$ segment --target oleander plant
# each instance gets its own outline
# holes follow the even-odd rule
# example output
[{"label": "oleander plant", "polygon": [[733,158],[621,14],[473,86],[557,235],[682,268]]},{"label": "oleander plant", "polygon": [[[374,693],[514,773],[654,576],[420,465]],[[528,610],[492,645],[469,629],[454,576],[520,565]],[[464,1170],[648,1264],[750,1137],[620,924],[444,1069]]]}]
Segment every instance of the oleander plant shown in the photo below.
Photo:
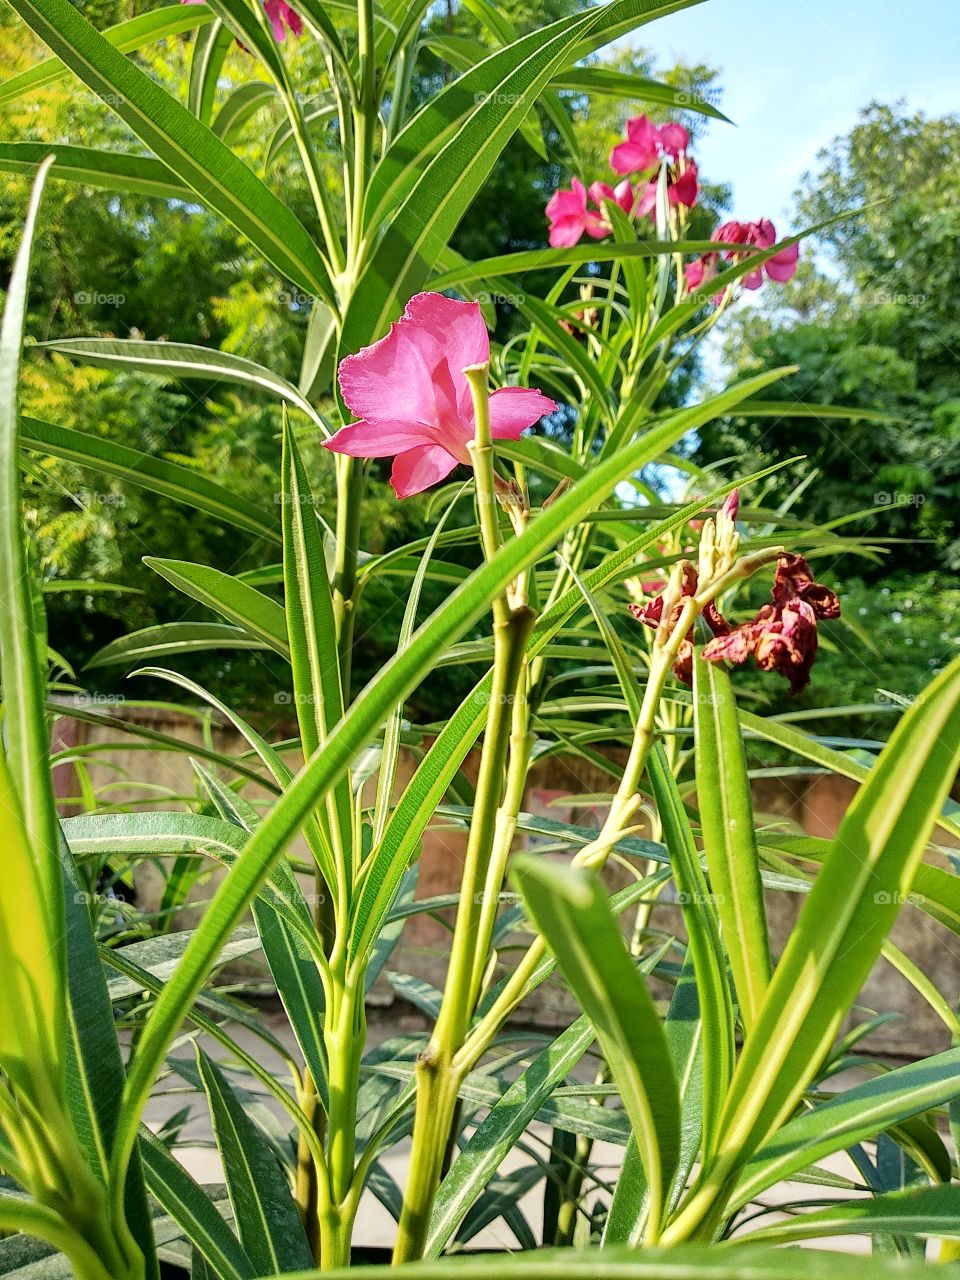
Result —
[{"label": "oleander plant", "polygon": [[[0,1270],[7,1275],[143,1280],[176,1273],[223,1280],[342,1270],[364,1260],[366,1207],[375,1196],[396,1222],[392,1262],[420,1275],[650,1278],[912,1277],[959,1259],[960,1026],[955,1003],[889,937],[901,911],[960,935],[960,882],[948,853],[960,834],[952,792],[960,763],[960,659],[903,708],[887,744],[856,744],[803,722],[751,713],[737,683],[745,663],[797,692],[816,679],[816,651],[850,622],[826,578],[831,557],[883,555],[882,543],[802,520],[802,493],[768,506],[768,472],[732,479],[684,464],[683,442],[722,420],[778,413],[765,390],[794,371],[771,368],[707,395],[674,391],[698,349],[746,290],[775,289],[796,272],[801,236],[779,239],[769,219],[727,221],[705,238],[690,234],[702,191],[683,112],[720,113],[666,84],[595,66],[598,50],[694,0],[603,0],[525,34],[489,0],[462,0],[477,36],[444,34],[424,0],[219,0],[154,7],[102,32],[71,0],[7,0],[51,54],[0,88],[5,101],[70,79],[122,123],[123,150],[62,138],[0,144],[0,167],[33,179],[0,331],[0,523],[3,879],[0,883]],[[58,356],[131,374],[224,381],[282,404],[282,461],[269,510],[180,462],[19,414],[21,360],[34,240],[46,188],[57,181],[150,196],[222,217],[310,307],[299,383],[217,348],[130,337],[57,342]],[[206,707],[245,741],[237,756],[107,716],[145,748],[191,756],[198,791],[162,804],[117,804],[88,785],[80,813],[60,813],[51,775],[70,755],[50,745],[72,677],[47,641],[42,576],[22,508],[22,472],[39,454],[183,503],[264,548],[262,567],[234,576],[208,564],[148,556],[146,564],[217,621],[177,621],[124,636],[95,658],[165,682],[188,715]],[[450,247],[458,225],[516,134],[567,176],[544,200],[544,247],[473,262]],[[238,708],[182,671],[180,658],[200,650],[266,650],[287,665],[296,738],[272,741]],[[746,742],[763,744],[781,769],[835,773],[858,787],[833,839],[813,837],[754,814]],[[449,924],[442,988],[394,975],[428,1027],[367,1045],[366,999],[411,918],[425,912]],[[951,1049],[892,1068],[863,1045],[880,1021],[857,1002],[879,961],[897,968],[942,1020]],[[564,753],[603,763],[612,782],[595,828],[533,817],[524,806],[534,763]],[[368,551],[362,496],[386,458],[398,504],[429,491],[430,535],[382,555]],[[396,652],[362,688],[351,670],[365,591],[387,577],[407,602]],[[640,104],[604,173],[583,172],[568,103],[597,93]],[[466,834],[457,894],[418,897],[418,860],[427,826],[440,820]],[[97,889],[144,863],[166,876],[162,919],[110,916]],[[184,102],[140,68],[138,50],[174,34],[193,43]],[[418,727],[407,718],[411,694],[428,704],[433,673],[467,666],[476,682],[444,721]],[[560,1034],[521,1029],[522,1003],[546,980],[564,984],[580,1013]],[[226,962],[262,951],[286,1031],[219,976]],[[202,1104],[219,1175],[202,1183],[186,1156],[185,1111],[158,1124],[152,1102]],[[316,500],[315,443],[336,460],[335,518]],[[501,1257],[469,1253],[475,1236],[501,1220],[516,1245]],[[779,894],[800,905],[785,938],[767,928]],[[268,161],[282,147],[299,189],[277,189]],[[412,89],[422,60],[444,67],[424,101]],[[851,420],[842,406],[789,404],[791,412]],[[189,928],[179,910],[199,885],[203,907]],[[239,44],[247,77],[221,74]],[[421,606],[427,584],[443,588],[432,613]]]}]

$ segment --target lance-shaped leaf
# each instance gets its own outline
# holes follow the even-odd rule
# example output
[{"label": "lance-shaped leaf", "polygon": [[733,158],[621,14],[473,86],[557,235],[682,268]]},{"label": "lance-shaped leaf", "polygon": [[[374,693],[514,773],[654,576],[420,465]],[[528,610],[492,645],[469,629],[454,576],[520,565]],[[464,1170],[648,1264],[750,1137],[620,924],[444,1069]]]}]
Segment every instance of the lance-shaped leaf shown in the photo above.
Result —
[{"label": "lance-shaped leaf", "polygon": [[780,1242],[860,1233],[874,1235],[882,1233],[906,1237],[921,1236],[960,1237],[960,1187],[954,1185],[891,1193],[839,1205],[806,1214],[797,1214],[790,1221],[762,1228],[750,1234],[758,1240]]},{"label": "lance-shaped leaf", "polygon": [[31,451],[69,460],[79,465],[173,499],[244,531],[277,542],[280,538],[279,528],[272,511],[266,512],[250,501],[210,480],[200,472],[116,443],[111,440],[34,419],[24,418],[21,422],[21,445]]},{"label": "lance-shaped leaf", "polygon": [[548,864],[528,856],[516,859],[513,874],[530,914],[545,939],[570,986],[593,1025],[630,1120],[650,1191],[650,1229],[653,1240],[659,1230],[680,1152],[680,1108],[678,1087],[660,1018],[616,922],[598,877],[585,872]]},{"label": "lance-shaped leaf", "polygon": [[923,696],[906,712],[847,812],[774,973],[758,1019],[747,1038],[732,1084],[721,1128],[718,1162],[733,1172],[789,1117],[824,1059],[843,1020],[866,979],[910,889],[929,837],[960,766],[960,662],[958,658],[929,685]]},{"label": "lance-shaped leaf", "polygon": [[908,1119],[960,1097],[960,1047],[902,1067],[840,1093],[787,1123],[744,1169],[730,1208],[740,1208],[768,1188],[835,1152],[848,1148]]},{"label": "lance-shaped leaf", "polygon": [[107,103],[159,159],[196,193],[199,200],[222,216],[247,237],[268,262],[299,287],[333,302],[333,290],[323,257],[303,223],[212,132],[122,54],[91,25],[68,0],[10,0],[14,9],[72,72]]},{"label": "lance-shaped leaf", "polygon": [[[178,4],[172,4],[144,13],[108,28],[102,33],[105,39],[122,53],[129,53],[157,40],[205,26],[213,21],[213,14],[203,5],[184,7]],[[15,76],[11,77],[0,85],[0,105],[70,76],[70,70],[57,58],[47,58]]]},{"label": "lance-shaped leaf", "polygon": [[697,653],[694,660],[694,707],[697,795],[713,902],[720,921],[744,1025],[748,1032],[755,1024],[770,977],[770,957],[749,780],[734,691],[729,673],[719,664],[705,662]]},{"label": "lance-shaped leaf", "polygon": [[[57,179],[104,189],[193,202],[196,198],[191,188],[181,182],[173,172],[156,159],[120,152],[108,152],[76,145],[58,144],[55,150],[57,160],[52,176]],[[35,176],[42,163],[55,149],[44,142],[0,142],[0,170],[30,177]]]},{"label": "lance-shaped leaf", "polygon": [[313,1261],[301,1221],[286,1178],[269,1146],[246,1113],[225,1075],[210,1057],[197,1048],[197,1063],[209,1103],[215,1139],[223,1160],[228,1190],[241,1242],[259,1275],[276,1275],[288,1271],[310,1268]]},{"label": "lance-shaped leaf", "polygon": [[0,582],[3,602],[0,608],[0,670],[2,674],[4,758],[0,766],[0,818],[4,825],[4,891],[0,898],[0,945],[8,978],[0,1046],[5,1071],[29,1089],[31,1061],[41,1063],[50,1080],[62,1081],[64,1027],[65,949],[62,934],[63,890],[56,811],[49,768],[49,738],[45,715],[45,673],[41,668],[36,636],[42,625],[21,519],[18,443],[18,384],[32,245],[46,168],[34,186],[0,324]]},{"label": "lance-shaped leaf", "polygon": [[276,601],[236,578],[209,566],[147,556],[143,562],[188,596],[211,609],[238,626],[253,639],[267,645],[285,658],[289,656],[284,610]]},{"label": "lance-shaped leaf", "polygon": [[199,1250],[221,1280],[251,1280],[256,1274],[254,1266],[237,1238],[222,1217],[207,1194],[169,1151],[162,1141],[145,1128],[140,1135],[140,1149],[150,1191],[164,1209],[183,1230],[194,1247]]},{"label": "lance-shaped leaf", "polygon": [[156,374],[169,378],[198,379],[212,384],[227,383],[267,392],[280,398],[307,415],[325,436],[330,434],[327,425],[296,387],[268,369],[248,359],[198,345],[169,342],[151,342],[128,339],[67,339],[47,344],[51,349],[94,366]]}]

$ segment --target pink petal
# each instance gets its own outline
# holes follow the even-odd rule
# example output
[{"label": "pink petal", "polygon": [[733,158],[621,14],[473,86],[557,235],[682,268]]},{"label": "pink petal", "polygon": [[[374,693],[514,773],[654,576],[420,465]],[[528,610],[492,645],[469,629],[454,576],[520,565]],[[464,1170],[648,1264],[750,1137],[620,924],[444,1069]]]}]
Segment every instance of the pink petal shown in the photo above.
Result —
[{"label": "pink petal", "polygon": [[580,240],[584,231],[584,225],[582,217],[564,217],[554,222],[550,228],[549,235],[549,242],[552,247],[574,247]]},{"label": "pink petal", "polygon": [[765,263],[765,269],[770,279],[782,283],[790,280],[796,273],[799,254],[799,244],[795,244],[780,251]]},{"label": "pink petal", "polygon": [[675,157],[687,149],[690,139],[689,131],[681,124],[674,122],[669,122],[661,127],[658,132],[659,141],[662,148],[668,155]]},{"label": "pink petal", "polygon": [[408,497],[423,491],[442,480],[457,466],[457,460],[439,445],[421,445],[398,455],[394,461],[391,476],[391,484],[399,498]]},{"label": "pink petal", "polygon": [[278,43],[282,43],[285,37],[286,31],[283,19],[284,15],[283,11],[287,7],[282,0],[265,0],[263,7],[271,26],[274,39]]},{"label": "pink petal", "polygon": [[698,259],[686,265],[684,269],[684,273],[687,286],[690,289],[694,289],[703,283],[705,272],[704,265],[702,261]]},{"label": "pink petal", "polygon": [[459,371],[468,366],[488,361],[490,355],[489,338],[479,303],[451,299],[434,291],[414,295],[407,304],[403,319],[411,321],[419,328],[430,334],[438,343],[452,370]]},{"label": "pink petal", "polygon": [[644,217],[652,214],[656,206],[657,192],[657,183],[654,179],[645,188],[636,205],[636,213],[638,217]]},{"label": "pink petal", "polygon": [[375,458],[392,456],[412,449],[433,440],[426,428],[418,430],[416,425],[401,422],[361,421],[344,425],[331,439],[322,442],[324,447],[332,451],[360,458]]},{"label": "pink petal", "polygon": [[582,196],[576,192],[563,189],[558,189],[550,198],[545,208],[546,216],[552,220],[567,217],[580,216],[586,210],[586,194]]},{"label": "pink petal", "polygon": [[535,424],[540,418],[557,410],[556,402],[534,389],[515,387],[505,387],[494,391],[489,398],[491,431],[492,438],[507,439],[517,439],[523,430]]},{"label": "pink petal", "polygon": [[402,320],[392,326],[386,337],[341,361],[338,373],[340,387],[345,402],[356,416],[371,421],[404,422],[438,426],[432,367],[437,355],[432,340],[420,341],[408,322]]},{"label": "pink petal", "polygon": [[625,180],[618,184],[613,194],[618,204],[622,210],[628,214],[632,212],[634,200],[634,193],[632,185],[629,180]]},{"label": "pink petal", "polygon": [[696,201],[699,189],[697,178],[697,170],[695,165],[690,164],[683,174],[672,183],[668,189],[668,197],[671,204],[680,203],[687,207],[692,207]]},{"label": "pink petal", "polygon": [[763,280],[762,268],[758,268],[742,276],[741,281],[742,286],[749,290],[755,290],[761,287]]},{"label": "pink petal", "polygon": [[738,221],[728,221],[715,230],[711,238],[716,241],[725,243],[742,244],[748,243],[748,232],[746,226]]},{"label": "pink petal", "polygon": [[589,196],[598,207],[602,207],[603,200],[616,200],[616,196],[614,190],[609,184],[599,181],[595,181],[589,188]]},{"label": "pink petal", "polygon": [[611,168],[618,174],[623,175],[648,169],[657,162],[657,153],[655,149],[651,151],[632,142],[628,141],[619,144],[613,148],[610,158]]},{"label": "pink petal", "polygon": [[659,130],[648,117],[642,115],[628,120],[626,126],[627,137],[630,142],[650,153],[653,158],[649,163],[654,163],[660,139]]}]

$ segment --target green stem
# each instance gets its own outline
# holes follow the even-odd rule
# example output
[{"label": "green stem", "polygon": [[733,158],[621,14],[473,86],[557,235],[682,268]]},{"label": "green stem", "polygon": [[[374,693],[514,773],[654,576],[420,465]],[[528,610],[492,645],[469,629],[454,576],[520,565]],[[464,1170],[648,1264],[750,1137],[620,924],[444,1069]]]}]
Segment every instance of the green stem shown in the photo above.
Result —
[{"label": "green stem", "polygon": [[427,1240],[430,1216],[440,1179],[447,1145],[446,1137],[452,1130],[457,1107],[459,1089],[465,1074],[437,1055],[432,1044],[418,1060],[415,1070],[417,1098],[409,1170],[393,1259],[394,1265],[422,1258]]},{"label": "green stem", "polygon": [[342,987],[335,998],[335,1007],[331,1009],[325,1036],[328,1061],[328,1125],[327,1158],[330,1198],[333,1205],[338,1209],[349,1199],[354,1177],[355,1153],[355,1138],[360,1065],[366,1036],[362,973],[358,982]]},{"label": "green stem", "polygon": [[[319,1265],[321,1258],[321,1248],[319,1210],[319,1181],[323,1171],[318,1168],[309,1143],[301,1132],[298,1139],[297,1162],[295,1180],[295,1199],[315,1262]],[[300,1092],[300,1104],[306,1118],[317,1133],[324,1118],[314,1080],[309,1070],[305,1070],[302,1088]]]},{"label": "green stem", "polygon": [[358,460],[346,455],[337,455],[337,496],[336,547],[333,580],[333,605],[338,644],[344,705],[349,707],[352,654],[357,586],[357,569],[363,494],[365,477],[362,465]]},{"label": "green stem", "polygon": [[[479,999],[494,924],[498,897],[523,792],[528,759],[525,648],[536,614],[524,602],[512,606],[506,594],[493,602],[493,676],[448,971],[439,1015],[428,1047],[420,1057],[415,1071],[416,1105],[409,1178],[400,1221],[394,1262],[421,1258],[425,1245],[430,1214],[457,1117],[458,1091],[465,1073],[455,1062]],[[476,436],[469,446],[475,474],[478,514],[483,552],[489,562],[500,546],[487,389],[488,366],[484,364],[464,369],[473,394]]]}]

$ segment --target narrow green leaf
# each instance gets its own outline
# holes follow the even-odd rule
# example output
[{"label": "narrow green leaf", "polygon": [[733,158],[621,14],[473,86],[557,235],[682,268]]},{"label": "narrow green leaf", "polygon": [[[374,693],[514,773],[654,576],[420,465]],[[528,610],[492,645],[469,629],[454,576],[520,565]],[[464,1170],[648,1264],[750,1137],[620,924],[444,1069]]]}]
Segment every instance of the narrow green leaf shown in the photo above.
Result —
[{"label": "narrow green leaf", "polygon": [[124,56],[87,21],[68,0],[11,0],[12,7],[76,76],[107,103],[159,159],[195,192],[202,202],[219,213],[250,241],[265,259],[299,287],[333,302],[333,291],[325,262],[309,233],[290,210],[205,126]]},{"label": "narrow green leaf", "polygon": [[914,1235],[960,1238],[960,1186],[938,1186],[888,1194],[841,1204],[806,1214],[795,1215],[790,1221],[761,1228],[750,1233],[752,1238],[766,1242],[785,1242],[819,1237],[864,1233],[874,1235],[882,1232],[907,1237]]},{"label": "narrow green leaf", "polygon": [[[46,1061],[55,1078],[61,1078],[66,960],[61,924],[63,917],[63,885],[56,811],[49,766],[49,735],[45,715],[45,678],[36,641],[38,633],[46,640],[41,596],[35,588],[21,519],[18,408],[19,377],[33,239],[47,168],[42,168],[33,188],[0,322],[0,578],[4,601],[0,613],[0,668],[3,690],[3,746],[5,754],[0,771],[0,813],[5,829],[7,887],[2,898],[2,945],[10,981],[3,1030],[4,1049],[26,1065],[38,1057]],[[13,1060],[3,1065],[10,1075]]]},{"label": "narrow green leaf", "polygon": [[140,1149],[150,1191],[163,1208],[183,1230],[190,1242],[209,1263],[220,1280],[254,1280],[256,1269],[237,1238],[223,1219],[206,1193],[169,1151],[160,1139],[144,1127],[140,1135]]},{"label": "narrow green leaf", "polygon": [[726,946],[744,1027],[748,1033],[755,1026],[770,978],[770,955],[749,782],[734,691],[729,673],[719,664],[704,661],[698,651],[694,659],[694,706],[697,794],[710,884]]},{"label": "narrow green leaf", "polygon": [[271,647],[267,642],[256,639],[243,629],[220,623],[174,623],[156,625],[121,637],[98,650],[86,664],[85,669],[90,670],[105,666],[123,664],[133,665],[146,660],[167,657],[172,654],[222,649],[262,649]]},{"label": "narrow green leaf", "polygon": [[831,1154],[868,1139],[905,1120],[941,1106],[960,1096],[960,1047],[896,1069],[845,1091],[788,1122],[745,1168],[730,1206],[733,1211],[750,1202],[765,1190]]},{"label": "narrow green leaf", "polygon": [[313,1265],[310,1249],[286,1179],[273,1154],[238,1100],[224,1074],[208,1055],[197,1047],[197,1063],[210,1107],[215,1139],[223,1160],[225,1177],[241,1242],[258,1275],[274,1275]]},{"label": "narrow green leaf", "polygon": [[[178,4],[172,4],[144,13],[107,29],[102,33],[105,39],[121,53],[132,52],[156,40],[202,27],[213,21],[213,15],[203,4],[185,8]],[[57,58],[48,58],[0,84],[0,105],[69,76],[70,70]]]},{"label": "narrow green leaf", "polygon": [[[286,623],[283,607],[271,598],[236,578],[212,567],[193,563],[148,556],[142,562],[188,596],[216,612],[245,631],[253,639],[268,646],[284,657],[289,658]],[[102,651],[98,658],[102,661]]]},{"label": "narrow green leaf", "polygon": [[661,1225],[679,1155],[680,1132],[678,1088],[661,1023],[643,979],[639,976],[598,879],[584,872],[547,864],[525,855],[515,860],[513,875],[531,914],[596,1032],[630,1120],[650,1190],[650,1233],[654,1240]]},{"label": "narrow green leaf", "polygon": [[870,971],[909,891],[934,825],[960,767],[960,662],[958,658],[927,687],[924,695],[904,715],[845,816],[774,973],[760,1016],[746,1040],[729,1094],[718,1158],[732,1169],[741,1165],[792,1112],[823,1060],[844,1017]]},{"label": "narrow green leaf", "polygon": [[165,199],[193,202],[196,198],[191,188],[180,182],[176,175],[158,160],[126,153],[100,151],[94,148],[63,144],[51,145],[44,143],[14,141],[0,143],[0,170],[29,177],[35,176],[44,160],[55,153],[56,162],[51,176],[55,179],[116,191],[133,193]]},{"label": "narrow green leaf", "polygon": [[273,511],[264,511],[258,506],[208,479],[203,473],[138,451],[110,440],[25,417],[21,422],[22,446],[32,451],[68,460],[106,475],[122,478],[125,482],[174,499],[217,519],[274,542],[280,542],[280,529]]},{"label": "narrow green leaf", "polygon": [[693,962],[703,1033],[702,1130],[704,1151],[709,1157],[715,1145],[720,1116],[735,1063],[735,1014],[728,977],[728,959],[721,935],[717,910],[704,875],[688,815],[661,745],[657,743],[648,760],[648,774],[671,863],[688,938],[688,954]]},{"label": "narrow green leaf", "polygon": [[[124,1067],[110,998],[87,904],[88,896],[64,836],[58,842],[64,881],[67,980],[66,1095],[69,1112],[90,1166],[105,1185],[109,1174],[110,1158],[116,1126],[117,1102],[124,1085]],[[157,1280],[158,1272],[151,1220],[140,1159],[135,1156],[128,1169],[125,1199],[126,1221],[144,1256],[147,1280]]]},{"label": "narrow green leaf", "polygon": [[326,437],[331,434],[329,427],[296,387],[271,371],[250,360],[211,348],[183,343],[91,338],[62,340],[46,344],[53,350],[95,366],[118,369],[127,369],[169,377],[239,385],[272,393],[307,415]]},{"label": "narrow green leaf", "polygon": [[535,1058],[533,1062],[504,1093],[455,1160],[441,1184],[435,1201],[425,1253],[426,1258],[437,1258],[457,1232],[477,1196],[556,1088],[567,1076],[597,1036],[588,1018],[581,1017]]},{"label": "narrow green leaf", "polygon": [[191,60],[187,106],[204,125],[210,126],[217,89],[217,82],[226,57],[232,47],[234,38],[233,33],[222,21],[218,20],[204,28],[197,35]]}]

